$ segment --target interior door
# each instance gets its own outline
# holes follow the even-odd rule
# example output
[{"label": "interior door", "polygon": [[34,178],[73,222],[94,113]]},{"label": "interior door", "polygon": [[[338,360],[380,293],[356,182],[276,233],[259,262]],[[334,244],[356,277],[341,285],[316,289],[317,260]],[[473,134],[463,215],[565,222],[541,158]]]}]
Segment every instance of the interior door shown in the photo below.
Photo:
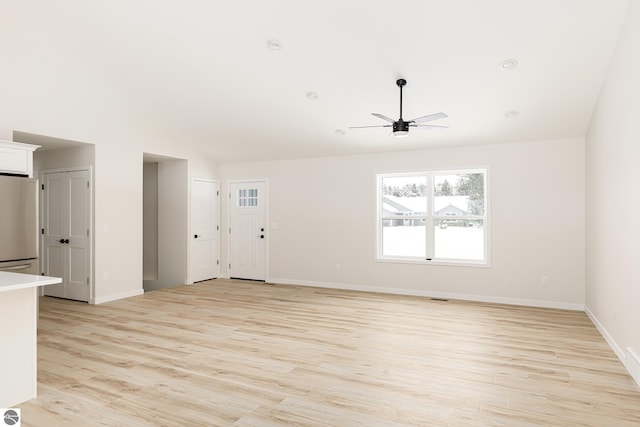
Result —
[{"label": "interior door", "polygon": [[267,237],[266,228],[266,184],[263,180],[254,182],[238,182],[230,184],[230,201],[229,205],[230,219],[230,264],[229,269],[230,277],[235,278],[265,281],[266,277],[266,241]]},{"label": "interior door", "polygon": [[45,295],[53,296],[88,302],[90,297],[90,286],[89,282],[90,264],[89,252],[90,248],[90,183],[88,170],[48,173],[43,174],[43,227],[42,263],[44,275],[59,277],[63,279],[62,283],[45,287]]},{"label": "interior door", "polygon": [[191,182],[191,207],[192,229],[192,250],[191,254],[192,264],[192,280],[195,282],[218,277],[219,273],[219,182],[197,178],[193,178]]}]

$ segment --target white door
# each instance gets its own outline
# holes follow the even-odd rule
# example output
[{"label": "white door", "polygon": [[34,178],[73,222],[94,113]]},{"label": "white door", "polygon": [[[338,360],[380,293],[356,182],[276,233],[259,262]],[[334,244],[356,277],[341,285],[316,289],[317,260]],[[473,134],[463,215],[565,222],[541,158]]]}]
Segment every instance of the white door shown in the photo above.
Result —
[{"label": "white door", "polygon": [[230,277],[264,281],[266,277],[266,241],[267,237],[266,228],[266,185],[264,181],[258,182],[239,182],[230,184],[230,201],[229,205],[230,219],[230,262],[229,271]]},{"label": "white door", "polygon": [[90,183],[88,170],[80,171],[48,173],[43,174],[43,195],[42,199],[43,219],[42,270],[45,275],[59,277],[63,279],[62,283],[46,287],[44,293],[47,295],[88,302],[90,297],[89,275],[90,271],[89,249],[90,217]]},{"label": "white door", "polygon": [[218,277],[219,269],[219,183],[205,179],[193,178],[191,182],[191,202],[192,236],[191,256],[192,262],[192,280],[195,282]]}]

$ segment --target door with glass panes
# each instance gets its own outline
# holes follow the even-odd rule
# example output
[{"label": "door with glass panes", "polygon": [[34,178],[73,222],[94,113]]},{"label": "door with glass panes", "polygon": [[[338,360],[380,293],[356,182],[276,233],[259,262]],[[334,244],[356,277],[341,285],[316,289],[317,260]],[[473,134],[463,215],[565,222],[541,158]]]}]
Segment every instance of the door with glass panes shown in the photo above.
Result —
[{"label": "door with glass panes", "polygon": [[266,242],[268,237],[266,227],[266,184],[263,180],[253,182],[235,182],[230,184],[229,204],[230,218],[229,236],[230,240],[229,274],[231,278],[247,279],[264,281],[266,277]]}]

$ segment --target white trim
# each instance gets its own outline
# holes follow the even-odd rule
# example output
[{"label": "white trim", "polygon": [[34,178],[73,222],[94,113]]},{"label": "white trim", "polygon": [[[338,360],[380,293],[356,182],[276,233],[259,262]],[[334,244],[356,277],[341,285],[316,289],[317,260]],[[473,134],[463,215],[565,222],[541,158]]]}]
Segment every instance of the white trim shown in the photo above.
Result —
[{"label": "white trim", "polygon": [[608,332],[592,311],[590,309],[586,305],[584,311],[603,337],[619,359],[624,365],[625,359],[625,354],[621,347],[617,344],[613,338]]},{"label": "white trim", "polygon": [[386,257],[374,259],[374,262],[385,263],[424,265],[433,265],[451,267],[468,267],[487,268],[491,268],[491,264],[480,261],[472,260],[467,261],[461,260],[454,260],[450,261],[442,260],[434,260],[428,261],[424,259],[420,258],[413,259],[409,258],[401,258]]},{"label": "white trim", "polygon": [[440,292],[425,290],[380,287],[361,285],[312,281],[296,280],[276,278],[268,278],[266,283],[304,286],[335,289],[369,292],[399,295],[449,299],[489,303],[545,308],[562,309],[576,311],[584,311],[585,305],[581,304],[562,302],[500,297],[466,294]]},{"label": "white trim", "polygon": [[627,347],[624,351],[609,333],[604,326],[598,319],[588,306],[585,306],[584,311],[603,337],[607,343],[622,363],[630,375],[640,387],[640,358],[631,348]]},{"label": "white trim", "polygon": [[143,295],[145,291],[142,289],[138,289],[129,291],[97,298],[93,298],[88,302],[91,304],[101,304],[116,300],[128,298],[136,296]]},{"label": "white trim", "polygon": [[640,358],[631,348],[627,347],[626,350],[625,367],[636,383],[640,386]]}]

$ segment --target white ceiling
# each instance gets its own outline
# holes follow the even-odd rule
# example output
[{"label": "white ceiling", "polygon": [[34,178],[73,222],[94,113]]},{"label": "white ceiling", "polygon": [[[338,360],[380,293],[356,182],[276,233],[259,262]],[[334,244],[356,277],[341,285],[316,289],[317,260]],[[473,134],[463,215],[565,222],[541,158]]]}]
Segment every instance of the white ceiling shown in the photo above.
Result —
[{"label": "white ceiling", "polygon": [[[584,136],[618,36],[628,0],[398,0],[248,1],[194,0],[3,0],[0,4],[0,139],[10,139],[14,130],[89,142],[119,139],[129,141],[152,140],[178,144],[191,143],[223,162],[307,157]],[[398,119],[398,90],[395,81],[401,77],[409,81],[404,92],[404,119],[444,111],[450,117],[435,123],[451,126],[447,131],[412,130],[407,139],[388,138],[388,128],[348,130],[342,137],[334,132],[351,126],[385,124],[369,114],[375,112]],[[520,65],[513,71],[502,71],[498,65],[505,58],[515,58]],[[280,52],[267,49],[267,41],[274,38],[283,43]],[[509,109],[521,112],[517,119],[504,118]],[[311,102],[304,94],[316,91],[320,99]]]}]

